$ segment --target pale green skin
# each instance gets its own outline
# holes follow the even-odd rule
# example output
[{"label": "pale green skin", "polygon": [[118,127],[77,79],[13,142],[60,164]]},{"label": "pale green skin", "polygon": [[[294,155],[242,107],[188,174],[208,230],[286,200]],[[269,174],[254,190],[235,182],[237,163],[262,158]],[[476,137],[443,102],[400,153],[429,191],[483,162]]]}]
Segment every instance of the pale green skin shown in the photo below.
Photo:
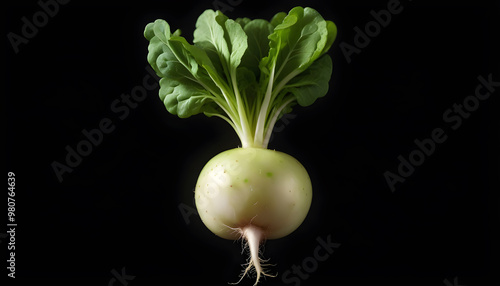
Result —
[{"label": "pale green skin", "polygon": [[195,196],[197,210],[204,224],[215,234],[226,239],[238,239],[242,228],[250,224],[259,227],[263,232],[266,239],[276,239],[286,236],[298,228],[305,218],[310,208],[312,197],[312,185],[308,174],[304,167],[294,158],[284,153],[262,148],[238,148],[225,151],[217,155],[208,162],[201,172],[196,185]]}]

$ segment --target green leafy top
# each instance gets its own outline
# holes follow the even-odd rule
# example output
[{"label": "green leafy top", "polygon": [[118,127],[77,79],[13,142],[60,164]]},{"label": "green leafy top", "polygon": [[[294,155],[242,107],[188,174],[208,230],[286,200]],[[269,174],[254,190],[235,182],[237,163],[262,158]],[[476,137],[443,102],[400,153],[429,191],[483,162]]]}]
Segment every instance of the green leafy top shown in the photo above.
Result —
[{"label": "green leafy top", "polygon": [[193,44],[188,43],[179,30],[172,32],[167,22],[160,19],[146,26],[144,35],[149,42],[147,59],[160,78],[160,97],[169,112],[184,118],[200,113],[210,116],[217,116],[225,120],[234,128],[242,143],[242,147],[259,147],[266,148],[277,118],[290,111],[294,103],[306,107],[327,93],[332,70],[332,60],[326,53],[336,38],[337,28],[333,22],[324,20],[318,12],[311,8],[294,7],[288,14],[281,12],[277,14],[269,21],[258,19],[239,18],[235,20],[230,19],[219,11],[207,10],[201,14],[196,23]]}]

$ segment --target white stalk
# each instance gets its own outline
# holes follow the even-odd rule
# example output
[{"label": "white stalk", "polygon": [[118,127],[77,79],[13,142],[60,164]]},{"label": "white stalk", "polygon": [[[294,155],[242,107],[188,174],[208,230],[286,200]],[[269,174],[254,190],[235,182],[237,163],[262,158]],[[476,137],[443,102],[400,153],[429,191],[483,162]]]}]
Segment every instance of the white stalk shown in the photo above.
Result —
[{"label": "white stalk", "polygon": [[269,141],[271,137],[274,126],[277,120],[277,119],[285,107],[289,105],[295,98],[291,97],[293,98],[291,98],[283,103],[274,113],[268,126],[267,125],[267,129],[266,136],[264,137],[263,146],[265,148],[267,148]]},{"label": "white stalk", "polygon": [[246,110],[242,101],[240,93],[238,87],[236,79],[236,76],[232,76],[232,80],[233,88],[235,94],[240,123],[240,126],[242,134],[243,140],[240,136],[240,140],[242,141],[242,147],[245,148],[249,147],[253,147],[251,143],[253,140],[248,123],[246,112]]},{"label": "white stalk", "polygon": [[276,63],[274,63],[272,68],[265,96],[259,114],[255,132],[254,141],[255,145],[259,146],[264,147],[263,142],[264,138],[265,126],[266,121],[272,93],[274,80],[275,68]]},{"label": "white stalk", "polygon": [[288,82],[296,76],[300,74],[302,72],[297,70],[288,75],[282,80],[280,82],[273,91],[272,97],[273,101],[275,98]]},{"label": "white stalk", "polygon": [[248,143],[243,141],[247,140],[245,139],[247,138],[243,138],[242,130],[240,125],[236,124],[235,118],[233,116],[224,106],[220,101],[219,103],[219,99],[213,101],[225,112],[228,117],[218,114],[213,114],[211,115],[216,116],[223,119],[231,125],[235,131],[242,142],[242,144]]}]

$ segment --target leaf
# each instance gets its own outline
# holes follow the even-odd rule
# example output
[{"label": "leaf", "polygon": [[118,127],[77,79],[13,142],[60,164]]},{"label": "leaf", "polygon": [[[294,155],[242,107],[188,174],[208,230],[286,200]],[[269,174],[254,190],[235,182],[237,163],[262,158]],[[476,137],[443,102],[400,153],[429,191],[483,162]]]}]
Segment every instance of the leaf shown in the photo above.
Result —
[{"label": "leaf", "polygon": [[177,115],[181,118],[186,118],[191,116],[208,110],[212,110],[215,103],[211,99],[208,91],[202,88],[199,88],[194,85],[187,85],[171,79],[162,78],[160,81],[160,91],[159,93],[160,97],[168,111],[172,114]]},{"label": "leaf", "polygon": [[150,40],[148,57],[148,61],[156,72],[162,78],[160,81],[160,98],[164,103],[169,112],[183,118],[199,113],[204,112],[204,105],[210,103],[214,103],[214,95],[219,91],[217,85],[213,81],[209,73],[211,71],[217,75],[205,51],[188,43],[181,35],[178,29],[174,34],[170,34],[170,28],[167,22],[158,19],[154,22],[147,25],[144,34],[146,38]]},{"label": "leaf", "polygon": [[242,18],[237,18],[235,21],[243,27],[241,28],[245,28],[246,24],[247,24],[252,21],[252,20],[246,17]]},{"label": "leaf", "polygon": [[203,12],[199,17],[196,23],[196,28],[193,35],[194,36],[193,43],[195,44],[202,43],[206,43],[206,48],[210,48],[212,51],[221,53],[227,55],[227,44],[224,37],[224,31],[222,27],[216,22],[216,17],[221,14],[219,11],[216,12],[210,9]]},{"label": "leaf", "polygon": [[193,41],[194,45],[199,47],[205,51],[213,63],[220,75],[227,74],[227,64],[226,62],[229,57],[229,51],[225,36],[223,27],[218,23],[216,18],[219,17],[219,21],[224,20],[220,17],[224,15],[219,11],[216,12],[209,9],[202,13],[199,17],[196,23],[196,28],[194,32],[194,37]]},{"label": "leaf", "polygon": [[323,49],[322,54],[326,53],[331,47],[336,38],[337,34],[337,28],[335,24],[331,21],[326,21],[327,26],[328,36],[327,41],[324,48]]},{"label": "leaf", "polygon": [[268,21],[260,19],[256,19],[249,22],[244,26],[244,31],[247,35],[248,47],[242,59],[242,66],[247,68],[255,73],[255,77],[259,77],[260,72],[259,65],[262,58],[268,55],[269,51],[269,43],[268,36],[272,33],[274,28]]},{"label": "leaf", "polygon": [[[328,39],[328,31],[326,22],[316,10],[309,8],[295,7],[283,19],[281,23],[276,26],[273,33],[269,36],[270,44],[270,49],[268,57],[264,58],[261,64],[261,70],[266,73],[275,67],[275,82],[287,81],[304,70],[316,60],[323,52]],[[274,21],[275,22],[283,16],[278,16]]]},{"label": "leaf", "polygon": [[[254,111],[256,103],[259,93],[258,86],[259,88],[258,82],[253,72],[248,69],[249,68],[243,67],[239,67],[238,70],[237,75],[238,89],[241,94],[247,108],[247,113]],[[251,118],[248,119],[251,121]]]},{"label": "leaf", "polygon": [[337,35],[337,28],[333,22],[324,20],[318,12],[311,8],[295,7],[287,13],[279,12],[269,21],[259,19],[239,18],[233,21],[219,11],[207,10],[201,14],[197,21],[192,45],[182,36],[180,30],[173,32],[167,22],[160,19],[146,25],[144,35],[149,42],[147,60],[161,79],[159,96],[169,112],[183,118],[202,113],[208,116],[217,116],[227,121],[235,130],[242,142],[242,146],[266,147],[275,122],[282,115],[290,111],[293,105],[308,106],[327,93],[332,70],[331,57],[325,54],[331,47]]},{"label": "leaf", "polygon": [[230,50],[230,54],[228,63],[229,67],[227,67],[235,73],[236,69],[241,63],[241,59],[245,53],[248,47],[247,36],[240,24],[239,24],[232,20],[228,19],[225,23],[226,32],[229,38],[228,45]]},{"label": "leaf", "polygon": [[[214,93],[220,93],[218,86],[222,84],[222,80],[217,72],[210,59],[204,50],[189,44],[183,37],[177,36],[172,36],[169,41],[169,45],[170,49],[175,56],[174,61],[176,60],[184,66],[190,74],[194,77],[193,81],[200,84],[211,92]],[[171,77],[176,77],[172,73]],[[218,82],[214,82],[215,79]]]},{"label": "leaf", "polygon": [[[247,36],[244,31],[241,24],[233,20],[229,19],[219,11],[207,10],[197,19],[196,28],[194,32],[194,41],[195,45],[206,51],[209,58],[212,63],[215,70],[218,76],[218,81],[224,82],[222,85],[226,93],[231,94],[228,88],[231,84],[233,80],[236,80],[236,71],[248,46],[247,40]],[[239,21],[245,23],[245,19]]]},{"label": "leaf", "polygon": [[270,23],[273,27],[274,28],[283,22],[284,18],[288,15],[284,12],[280,12],[276,14],[275,14],[271,20]]},{"label": "leaf", "polygon": [[308,106],[314,103],[319,98],[325,96],[329,88],[329,83],[332,72],[332,61],[330,55],[323,55],[306,70],[302,73],[291,80],[285,87],[282,92],[285,94],[289,93],[297,98],[297,103],[302,106]]},{"label": "leaf", "polygon": [[170,27],[169,27],[168,23],[162,20],[157,20],[153,23],[149,23],[145,28],[144,35],[150,42],[148,46],[148,53],[147,60],[158,75],[158,76],[163,77],[164,75],[160,72],[156,63],[158,57],[162,54],[166,52],[168,48],[165,44],[159,37],[155,35],[155,26],[161,25],[166,26],[162,29],[170,31]]}]

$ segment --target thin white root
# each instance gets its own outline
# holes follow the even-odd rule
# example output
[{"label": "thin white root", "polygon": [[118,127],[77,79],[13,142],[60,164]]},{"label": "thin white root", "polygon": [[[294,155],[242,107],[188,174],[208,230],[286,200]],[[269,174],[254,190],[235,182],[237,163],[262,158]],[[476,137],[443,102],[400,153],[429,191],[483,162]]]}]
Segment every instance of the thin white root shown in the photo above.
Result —
[{"label": "thin white root", "polygon": [[241,275],[239,280],[235,283],[228,283],[234,285],[240,283],[245,276],[246,276],[248,272],[254,270],[256,274],[256,281],[253,286],[257,285],[260,279],[261,275],[275,277],[274,275],[271,275],[265,272],[262,267],[261,262],[267,262],[262,260],[259,256],[259,249],[260,243],[264,238],[264,233],[262,229],[253,225],[249,225],[242,228],[241,231],[242,237],[245,239],[249,249],[250,257],[246,267],[244,271]]}]

